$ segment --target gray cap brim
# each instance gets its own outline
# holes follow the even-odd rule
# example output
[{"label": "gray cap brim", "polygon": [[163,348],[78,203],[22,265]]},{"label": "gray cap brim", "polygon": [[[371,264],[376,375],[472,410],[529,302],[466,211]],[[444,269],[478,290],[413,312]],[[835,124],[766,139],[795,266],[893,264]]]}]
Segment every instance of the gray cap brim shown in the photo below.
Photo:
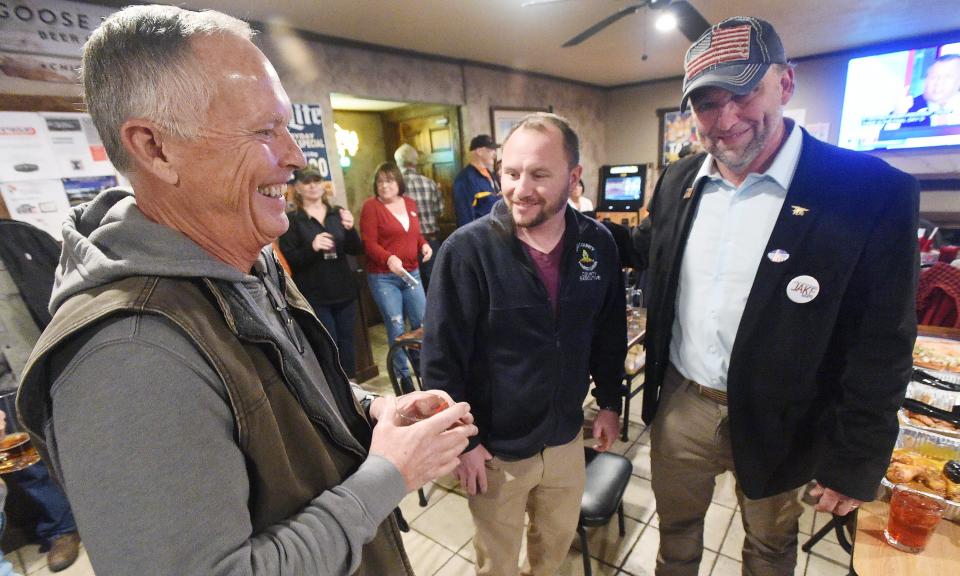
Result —
[{"label": "gray cap brim", "polygon": [[751,92],[762,79],[770,65],[769,63],[765,64],[749,63],[751,64],[734,64],[721,67],[701,74],[687,86],[685,86],[679,109],[685,111],[692,92],[707,87],[714,87],[727,90],[737,95],[743,95]]}]

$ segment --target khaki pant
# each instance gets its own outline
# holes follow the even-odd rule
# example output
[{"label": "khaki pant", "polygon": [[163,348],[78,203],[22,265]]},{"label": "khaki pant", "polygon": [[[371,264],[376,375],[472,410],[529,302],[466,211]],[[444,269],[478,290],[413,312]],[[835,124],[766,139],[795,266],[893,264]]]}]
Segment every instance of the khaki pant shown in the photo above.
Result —
[{"label": "khaki pant", "polygon": [[517,576],[525,510],[529,515],[530,524],[527,533],[527,557],[522,574],[538,576],[555,576],[567,554],[576,531],[585,479],[583,439],[579,435],[567,445],[546,448],[538,455],[518,461],[507,461],[495,457],[485,465],[488,487],[485,493],[469,497],[469,504],[476,527],[475,544],[478,575],[503,576]]},{"label": "khaki pant", "polygon": [[[703,549],[704,517],[712,499],[716,476],[734,468],[730,438],[727,407],[701,395],[695,385],[670,366],[665,377],[658,410],[651,429],[652,484],[660,523],[660,544],[656,572],[657,576],[697,575]],[[796,565],[799,521],[802,510],[799,500],[800,490],[793,490],[767,498],[756,500],[745,498],[738,484],[736,491],[741,510],[746,536],[743,547],[743,573],[752,576],[771,575],[792,576]]]}]

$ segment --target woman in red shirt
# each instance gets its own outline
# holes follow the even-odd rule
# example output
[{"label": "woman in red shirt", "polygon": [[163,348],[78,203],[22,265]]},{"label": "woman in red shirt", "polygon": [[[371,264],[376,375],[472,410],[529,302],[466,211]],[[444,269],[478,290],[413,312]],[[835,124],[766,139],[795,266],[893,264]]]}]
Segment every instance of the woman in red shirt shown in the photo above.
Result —
[{"label": "woman in red shirt", "polygon": [[[367,261],[366,265],[370,290],[384,320],[390,346],[404,331],[404,320],[411,330],[421,327],[425,306],[425,296],[418,269],[418,254],[422,254],[425,263],[432,257],[432,250],[421,233],[415,201],[405,197],[406,188],[401,172],[395,164],[383,163],[374,171],[373,184],[374,197],[363,203],[360,219],[360,229]],[[395,368],[406,382],[410,376],[408,364],[398,357]]]}]

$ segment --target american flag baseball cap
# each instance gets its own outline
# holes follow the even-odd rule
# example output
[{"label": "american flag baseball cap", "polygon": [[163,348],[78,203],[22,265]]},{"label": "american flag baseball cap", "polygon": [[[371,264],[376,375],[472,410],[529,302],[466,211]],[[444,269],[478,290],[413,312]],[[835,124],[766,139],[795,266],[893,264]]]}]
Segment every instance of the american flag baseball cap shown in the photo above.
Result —
[{"label": "american flag baseball cap", "polygon": [[691,92],[704,87],[718,87],[739,95],[748,93],[758,84],[772,63],[786,64],[787,60],[781,40],[771,24],[761,19],[750,17],[733,17],[716,24],[703,34],[687,51],[684,62],[685,71],[681,109],[685,111]]}]

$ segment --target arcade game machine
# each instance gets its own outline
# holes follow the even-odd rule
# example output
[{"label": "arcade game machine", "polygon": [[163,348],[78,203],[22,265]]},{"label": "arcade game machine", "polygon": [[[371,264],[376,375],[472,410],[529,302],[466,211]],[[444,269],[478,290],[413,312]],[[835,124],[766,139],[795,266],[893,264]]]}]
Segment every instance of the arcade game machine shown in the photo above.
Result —
[{"label": "arcade game machine", "polygon": [[601,221],[607,221],[627,227],[637,226],[640,222],[640,214],[644,204],[644,196],[647,177],[647,166],[643,164],[631,164],[629,165],[603,166],[600,171],[598,201],[596,207],[596,220]]}]

